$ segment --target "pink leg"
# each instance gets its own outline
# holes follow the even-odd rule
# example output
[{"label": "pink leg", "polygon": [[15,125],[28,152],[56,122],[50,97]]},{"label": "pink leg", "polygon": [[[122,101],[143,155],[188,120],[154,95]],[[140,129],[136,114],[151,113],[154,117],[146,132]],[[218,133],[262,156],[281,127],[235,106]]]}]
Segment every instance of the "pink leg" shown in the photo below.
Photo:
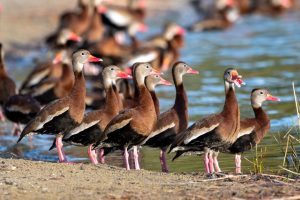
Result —
[{"label": "pink leg", "polygon": [[221,172],[221,170],[219,166],[218,159],[217,160],[219,152],[214,152],[213,155],[213,159],[214,167],[216,172]]},{"label": "pink leg", "polygon": [[127,149],[127,147],[124,147],[124,163],[127,170],[130,170],[129,161],[129,155]]},{"label": "pink leg", "polygon": [[139,159],[138,151],[137,146],[134,146],[133,149],[133,153],[135,168],[136,170],[140,170]]},{"label": "pink leg", "polygon": [[165,150],[161,150],[160,153],[160,161],[162,169],[162,172],[164,172],[168,173],[169,171],[166,160],[166,151]]},{"label": "pink leg", "polygon": [[64,163],[67,162],[67,159],[64,152],[62,148],[63,148],[62,136],[60,135],[59,134],[56,138],[56,147],[58,152],[59,160],[60,163]]},{"label": "pink leg", "polygon": [[209,161],[208,152],[205,152],[204,155],[204,161],[205,171],[208,175],[210,172],[209,165]]},{"label": "pink leg", "polygon": [[89,145],[88,148],[88,154],[90,159],[93,164],[97,165],[98,163],[96,152],[96,150],[91,149],[93,148],[92,145]]},{"label": "pink leg", "polygon": [[99,159],[101,164],[105,164],[105,158],[104,153],[104,149],[100,148],[98,151],[98,159]]},{"label": "pink leg", "polygon": [[209,153],[209,167],[210,173],[214,173],[215,172],[214,169],[214,165],[213,154],[212,156],[213,152],[211,150]]},{"label": "pink leg", "polygon": [[21,132],[21,128],[19,123],[13,123],[13,131],[12,129],[13,136],[19,136]]},{"label": "pink leg", "polygon": [[2,108],[0,108],[0,121],[4,122],[5,121],[5,117],[2,111]]},{"label": "pink leg", "polygon": [[235,156],[236,173],[241,173],[241,155],[237,154]]}]

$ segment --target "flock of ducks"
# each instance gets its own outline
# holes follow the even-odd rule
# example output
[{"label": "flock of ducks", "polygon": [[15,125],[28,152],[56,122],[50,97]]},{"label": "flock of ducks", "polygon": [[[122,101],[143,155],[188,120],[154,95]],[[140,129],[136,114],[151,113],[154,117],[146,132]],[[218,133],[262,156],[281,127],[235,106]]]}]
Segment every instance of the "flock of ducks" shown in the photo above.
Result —
[{"label": "flock of ducks", "polygon": [[[204,117],[188,128],[188,100],[183,81],[184,74],[198,75],[198,71],[193,69],[186,63],[178,60],[179,50],[182,46],[185,30],[177,24],[171,23],[166,25],[165,29],[161,35],[154,36],[145,41],[138,41],[135,35],[138,30],[144,31],[146,27],[143,22],[145,15],[145,4],[144,0],[133,2],[127,7],[112,6],[96,1],[87,2],[83,0],[79,0],[79,12],[67,12],[61,15],[58,29],[45,40],[53,53],[53,61],[40,64],[30,72],[18,91],[14,82],[8,75],[5,68],[2,45],[0,45],[1,56],[0,61],[0,100],[1,108],[0,117],[1,121],[8,119],[14,123],[14,134],[19,136],[18,143],[26,136],[33,134],[44,134],[56,136],[50,149],[56,148],[60,163],[69,163],[63,149],[63,143],[88,147],[88,156],[93,164],[105,163],[105,156],[113,151],[122,150],[126,169],[130,170],[129,157],[133,156],[135,169],[140,169],[138,147],[147,146],[160,149],[160,161],[163,172],[169,172],[166,160],[166,151],[177,153],[173,159],[190,152],[204,153],[204,168],[207,173],[221,172],[217,159],[219,152],[236,154],[235,160],[237,173],[241,173],[241,153],[249,150],[261,141],[270,128],[270,120],[262,107],[263,101],[280,101],[265,89],[253,89],[251,93],[251,103],[255,116],[254,118],[240,119],[240,112],[235,92],[235,87],[241,87],[244,83],[241,76],[234,67],[226,69],[223,75],[225,90],[225,100],[223,109],[220,113]],[[173,85],[161,77],[163,71],[167,71],[171,67],[176,94],[174,105],[165,112],[160,113],[159,100],[156,95],[155,88],[159,85]],[[130,44],[124,40],[124,36],[129,38]],[[26,126],[21,130],[20,124]]]}]

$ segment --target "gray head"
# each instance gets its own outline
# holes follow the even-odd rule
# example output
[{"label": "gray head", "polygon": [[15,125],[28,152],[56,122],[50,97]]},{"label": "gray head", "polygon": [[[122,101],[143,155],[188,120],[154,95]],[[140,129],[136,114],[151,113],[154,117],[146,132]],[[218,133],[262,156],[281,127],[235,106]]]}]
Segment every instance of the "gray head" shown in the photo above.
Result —
[{"label": "gray head", "polygon": [[251,103],[254,108],[258,108],[261,107],[263,102],[266,101],[280,101],[280,99],[271,95],[269,91],[265,89],[257,88],[255,89],[253,89],[251,93]]}]

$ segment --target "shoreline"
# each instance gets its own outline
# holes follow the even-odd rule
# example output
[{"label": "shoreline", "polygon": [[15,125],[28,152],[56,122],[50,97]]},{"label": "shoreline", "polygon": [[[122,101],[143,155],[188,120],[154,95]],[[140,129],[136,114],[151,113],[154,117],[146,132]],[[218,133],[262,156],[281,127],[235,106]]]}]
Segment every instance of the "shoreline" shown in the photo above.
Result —
[{"label": "shoreline", "polygon": [[125,169],[108,165],[76,164],[64,164],[9,158],[2,158],[6,156],[0,154],[0,199],[69,199],[73,198],[80,199],[162,199],[170,198],[175,199],[230,199],[234,198],[239,199],[271,199],[276,198],[295,199],[300,198],[300,182],[295,180],[285,180],[279,176],[271,175],[239,175],[229,174],[227,178],[221,177],[214,179],[208,178],[202,173],[172,173],[168,174],[144,170],[136,171],[137,170],[126,171]]}]

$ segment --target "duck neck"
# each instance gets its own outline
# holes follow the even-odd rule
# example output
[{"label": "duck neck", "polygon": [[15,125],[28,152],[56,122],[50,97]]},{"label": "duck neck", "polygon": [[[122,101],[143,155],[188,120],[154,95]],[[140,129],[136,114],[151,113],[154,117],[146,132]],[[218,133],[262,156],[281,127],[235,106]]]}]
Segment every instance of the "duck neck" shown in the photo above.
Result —
[{"label": "duck neck", "polygon": [[173,107],[177,113],[177,116],[178,114],[180,120],[179,127],[179,131],[181,131],[187,128],[188,122],[188,101],[185,89],[184,88],[184,87],[181,74],[173,74],[174,83],[176,88],[176,95],[175,102]]},{"label": "duck neck", "polygon": [[105,101],[105,110],[113,115],[117,115],[119,111],[119,103],[115,93],[112,83],[109,87],[105,87],[106,96]]},{"label": "duck neck", "polygon": [[[0,75],[3,75],[1,76],[6,75],[6,70],[5,69],[3,56],[4,55],[0,55]],[[1,51],[0,53],[1,54]]]},{"label": "duck neck", "polygon": [[117,99],[119,111],[123,110],[123,103],[118,90],[116,84],[114,84],[112,85],[115,95],[116,99]]},{"label": "duck neck", "polygon": [[160,112],[160,110],[159,99],[158,99],[156,94],[154,90],[149,90],[151,96],[154,104],[156,115],[159,116]]},{"label": "duck neck", "polygon": [[80,72],[76,72],[75,70],[74,74],[75,78],[75,81],[72,89],[70,95],[73,99],[74,100],[79,102],[83,99],[84,100],[86,93],[85,80],[84,75],[82,71]]},{"label": "duck neck", "polygon": [[226,121],[226,125],[229,127],[224,134],[225,139],[229,141],[230,142],[234,142],[236,139],[240,125],[240,113],[238,104],[237,99],[235,93],[233,84],[231,84],[225,81],[225,93],[226,95],[225,102],[222,113],[221,113]]},{"label": "duck neck", "polygon": [[[143,108],[145,112],[149,112],[147,111],[153,112],[151,111],[155,112],[154,101],[153,103],[152,97],[150,93],[147,88],[146,88],[144,84],[138,86],[138,95],[139,93],[138,100],[138,105],[142,108]],[[156,116],[156,113],[155,114]]]},{"label": "duck neck", "polygon": [[239,109],[237,99],[235,94],[235,90],[233,84],[226,82],[225,83],[225,95],[226,93],[225,103],[223,109],[223,113],[224,113],[229,117],[234,118],[232,119],[237,119],[238,116],[239,118]]}]

